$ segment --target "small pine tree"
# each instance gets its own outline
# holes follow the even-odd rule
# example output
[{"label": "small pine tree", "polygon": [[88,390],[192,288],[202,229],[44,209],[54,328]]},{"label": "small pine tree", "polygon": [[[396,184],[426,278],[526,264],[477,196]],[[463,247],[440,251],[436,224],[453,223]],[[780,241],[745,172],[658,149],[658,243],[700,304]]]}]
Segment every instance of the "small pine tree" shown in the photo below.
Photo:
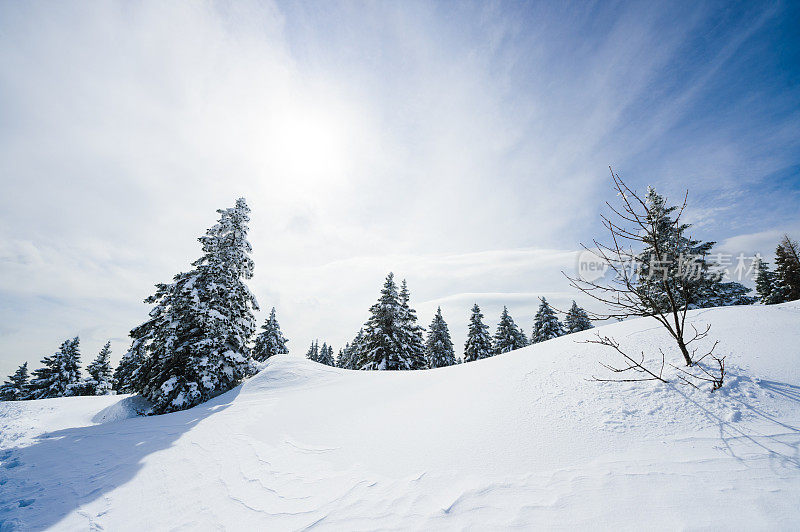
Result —
[{"label": "small pine tree", "polygon": [[472,309],[469,326],[467,340],[465,344],[464,355],[464,362],[468,362],[490,357],[494,355],[491,338],[488,331],[488,327],[482,322],[483,316],[476,302]]},{"label": "small pine tree", "polygon": [[449,366],[456,364],[454,349],[448,327],[442,315],[440,306],[439,306],[428,330],[428,337],[426,343],[426,355],[428,366],[434,368]]},{"label": "small pine tree", "polygon": [[519,349],[526,346],[530,345],[527,336],[522,329],[522,328],[517,326],[515,332],[516,337],[515,344],[515,349]]},{"label": "small pine tree", "polygon": [[261,327],[262,331],[256,338],[253,350],[253,358],[257,361],[262,362],[275,355],[280,354],[287,354],[288,350],[286,344],[288,341],[283,335],[277,320],[274,306],[270,313],[269,317]]},{"label": "small pine tree", "polygon": [[315,362],[319,362],[320,358],[320,352],[318,342],[318,340],[314,340],[311,344],[306,354],[306,358],[310,360]]},{"label": "small pine tree", "polygon": [[336,367],[344,368],[346,353],[349,349],[349,342],[342,348],[340,348],[337,354],[335,362]]},{"label": "small pine tree", "polygon": [[785,301],[792,301],[800,299],[800,247],[797,242],[785,235],[776,249],[776,269],[775,273],[777,286],[784,295]]},{"label": "small pine tree", "polygon": [[537,343],[561,336],[563,333],[563,327],[545,298],[543,297],[535,317],[533,333],[531,339],[531,343]]},{"label": "small pine tree", "polygon": [[337,366],[341,368],[354,370],[359,369],[357,366],[358,361],[363,348],[364,336],[364,332],[361,328],[352,342],[348,343],[342,351],[340,356],[337,362]]},{"label": "small pine tree", "polygon": [[110,364],[110,358],[111,350],[109,341],[104,346],[94,361],[85,368],[90,376],[85,382],[86,392],[90,395],[110,395],[113,387],[112,371]]},{"label": "small pine tree", "polygon": [[7,381],[0,387],[0,400],[7,401],[14,401],[26,399],[29,392],[29,376],[27,366],[27,361],[23,365],[19,366],[13,375],[9,376]]},{"label": "small pine tree", "polygon": [[82,391],[81,383],[79,337],[69,340],[65,340],[58,351],[53,355],[42,359],[43,367],[33,372],[33,378],[30,383],[30,398],[37,399],[79,395]]},{"label": "small pine tree", "polygon": [[583,308],[577,306],[576,302],[573,299],[572,305],[565,318],[564,325],[564,329],[566,334],[587,330],[594,327],[586,312]]},{"label": "small pine tree", "polygon": [[527,346],[527,340],[508,312],[504,305],[494,338],[493,350],[495,354],[505,353],[514,350]]},{"label": "small pine tree", "polygon": [[421,329],[416,326],[416,316],[408,304],[408,293],[407,288],[402,298],[398,293],[393,274],[389,272],[378,300],[370,309],[371,315],[364,328],[364,338],[360,346],[356,366],[362,370],[411,370],[422,369],[426,367]]},{"label": "small pine tree", "polygon": [[333,346],[327,344],[323,342],[319,357],[319,363],[328,366],[336,366],[336,362],[333,357]]}]

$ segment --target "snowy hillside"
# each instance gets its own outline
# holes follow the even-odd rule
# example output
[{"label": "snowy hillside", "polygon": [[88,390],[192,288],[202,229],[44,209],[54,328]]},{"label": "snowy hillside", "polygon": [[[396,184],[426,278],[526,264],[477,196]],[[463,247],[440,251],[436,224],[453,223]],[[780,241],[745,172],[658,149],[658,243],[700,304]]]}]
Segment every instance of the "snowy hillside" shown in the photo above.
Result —
[{"label": "snowy hillside", "polygon": [[[595,334],[590,330],[469,364],[418,372],[356,372],[327,367],[292,356],[273,357],[257,376],[230,392],[191,410],[154,417],[136,417],[136,400],[123,396],[66,398],[0,404],[0,530],[45,528],[131,530],[195,529],[282,530],[312,528],[336,530],[505,528],[509,527],[661,529],[689,528],[796,529],[800,524],[800,308],[798,302],[771,307],[734,307],[696,311],[690,315],[695,324],[712,324],[711,337],[722,340],[717,352],[727,355],[728,375],[724,389],[714,394],[675,383],[599,383],[586,380],[603,372],[597,361],[619,362],[606,347],[576,343]],[[677,364],[679,357],[655,320],[640,319],[599,328],[631,351],[653,353],[661,345]]]}]

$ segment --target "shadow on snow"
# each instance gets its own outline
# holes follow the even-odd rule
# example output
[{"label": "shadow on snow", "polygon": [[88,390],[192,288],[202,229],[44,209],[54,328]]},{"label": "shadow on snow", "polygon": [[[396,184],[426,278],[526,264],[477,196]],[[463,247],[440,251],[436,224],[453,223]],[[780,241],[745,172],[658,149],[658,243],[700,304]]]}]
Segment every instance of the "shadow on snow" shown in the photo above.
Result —
[{"label": "shadow on snow", "polygon": [[[777,465],[800,470],[800,428],[784,422],[767,412],[732,395],[726,394],[729,399],[751,413],[779,429],[779,432],[764,433],[753,427],[751,423],[741,423],[737,420],[725,420],[681,390],[679,386],[673,385],[673,388],[689,402],[701,409],[707,417],[718,425],[719,436],[728,453],[736,459],[743,462],[753,457],[744,455],[748,446],[754,447]],[[800,386],[782,382],[766,380],[754,380],[756,384],[766,391],[793,402],[800,403]],[[724,393],[738,384],[739,378],[732,375],[733,379],[726,381],[727,388],[723,388]]]},{"label": "shadow on snow", "polygon": [[111,422],[98,425],[60,430],[44,434],[34,444],[24,447],[0,451],[0,531],[42,529],[55,526],[63,519],[84,505],[100,498],[134,478],[142,467],[147,456],[168,448],[183,435],[204,419],[228,407],[241,390],[240,386],[205,403],[184,411],[157,416],[129,418],[121,422]]}]

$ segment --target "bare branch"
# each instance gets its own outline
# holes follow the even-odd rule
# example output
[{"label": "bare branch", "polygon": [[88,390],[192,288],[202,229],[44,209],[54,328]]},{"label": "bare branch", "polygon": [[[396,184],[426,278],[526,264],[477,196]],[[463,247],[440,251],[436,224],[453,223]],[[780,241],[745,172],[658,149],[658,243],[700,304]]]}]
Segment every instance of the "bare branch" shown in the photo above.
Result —
[{"label": "bare branch", "polygon": [[[612,276],[595,281],[587,281],[578,275],[572,277],[562,272],[575,289],[603,304],[608,311],[592,313],[592,320],[623,319],[631,317],[652,317],[662,325],[675,341],[687,367],[695,363],[695,350],[689,350],[689,345],[707,337],[710,327],[701,332],[692,326],[695,335],[686,340],[686,323],[692,284],[686,275],[670,273],[659,280],[650,280],[646,283],[641,282],[641,267],[646,267],[651,275],[656,263],[674,262],[676,252],[673,248],[664,249],[661,234],[666,214],[661,211],[652,211],[647,199],[628,186],[609,165],[614,190],[622,201],[618,207],[607,202],[610,213],[601,215],[602,224],[608,232],[610,242],[605,244],[593,239],[594,248],[582,246],[603,262]],[[681,219],[688,202],[688,190],[674,220],[669,219],[669,224],[680,232],[682,227]],[[651,262],[640,263],[641,257],[627,246],[643,244],[647,247]]]},{"label": "bare branch", "polygon": [[625,379],[603,379],[593,376],[593,380],[601,382],[632,382],[658,380],[665,383],[669,381],[662,378],[664,363],[664,355],[662,351],[662,361],[661,368],[657,374],[644,366],[645,356],[643,351],[640,360],[635,359],[623,351],[615,340],[606,336],[601,336],[598,332],[596,340],[586,340],[580,343],[596,344],[611,347],[626,360],[627,366],[619,368],[600,362],[600,365],[614,373],[624,373],[629,371],[646,374],[647,376]]},{"label": "bare branch", "polygon": [[[699,373],[669,364],[681,373],[677,377],[686,384],[690,384],[696,388],[699,388],[694,382],[710,382],[712,385],[712,392],[721,388],[724,384],[725,372],[725,356],[717,357],[713,353],[719,342],[715,341],[709,351],[695,361],[693,368],[702,373]],[[707,369],[701,362],[708,357],[716,362],[716,370]]]}]

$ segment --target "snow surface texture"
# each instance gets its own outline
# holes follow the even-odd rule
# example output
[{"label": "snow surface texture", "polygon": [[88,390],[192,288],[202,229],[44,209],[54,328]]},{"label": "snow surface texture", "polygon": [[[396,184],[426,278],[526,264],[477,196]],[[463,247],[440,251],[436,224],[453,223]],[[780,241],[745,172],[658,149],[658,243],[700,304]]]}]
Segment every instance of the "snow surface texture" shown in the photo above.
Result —
[{"label": "snow surface texture", "polygon": [[332,368],[284,354],[268,359],[263,370],[240,387],[190,410],[156,417],[137,417],[137,399],[126,396],[83,397],[0,403],[0,530],[56,528],[70,530],[259,529],[280,530],[314,528],[331,530],[507,528],[722,529],[797,529],[800,518],[800,303],[767,307],[731,307],[691,312],[695,325],[712,324],[711,336],[720,340],[719,353],[728,355],[729,375],[722,391],[713,394],[676,383],[596,383],[585,379],[603,372],[597,361],[619,362],[607,347],[576,343],[599,331],[618,340],[623,349],[656,353],[660,345],[677,364],[680,357],[654,320],[633,320],[567,336],[476,362],[422,372],[358,372]]}]

